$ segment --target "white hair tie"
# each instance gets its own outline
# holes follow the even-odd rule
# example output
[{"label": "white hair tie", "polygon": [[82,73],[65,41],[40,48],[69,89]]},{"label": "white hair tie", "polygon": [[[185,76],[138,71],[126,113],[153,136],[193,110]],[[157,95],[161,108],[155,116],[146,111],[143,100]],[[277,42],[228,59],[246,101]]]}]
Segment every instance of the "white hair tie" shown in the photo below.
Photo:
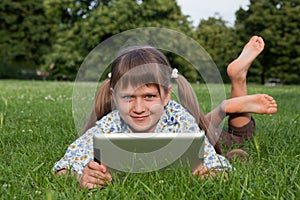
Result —
[{"label": "white hair tie", "polygon": [[110,80],[111,76],[111,73],[108,73],[108,77]]},{"label": "white hair tie", "polygon": [[172,71],[171,78],[175,78],[174,79],[178,78],[178,71],[175,67]]}]

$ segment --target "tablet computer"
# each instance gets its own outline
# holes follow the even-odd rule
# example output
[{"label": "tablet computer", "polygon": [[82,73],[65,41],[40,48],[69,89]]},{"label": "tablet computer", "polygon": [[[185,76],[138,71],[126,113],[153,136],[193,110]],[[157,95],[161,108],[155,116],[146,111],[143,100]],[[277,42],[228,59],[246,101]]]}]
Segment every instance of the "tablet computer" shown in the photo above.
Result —
[{"label": "tablet computer", "polygon": [[97,134],[93,136],[94,156],[94,160],[105,165],[110,169],[133,173],[137,173],[148,172],[161,169],[168,167],[187,166],[194,170],[203,160],[204,148],[204,139],[205,133],[203,131],[196,133],[124,133],[102,134]]}]

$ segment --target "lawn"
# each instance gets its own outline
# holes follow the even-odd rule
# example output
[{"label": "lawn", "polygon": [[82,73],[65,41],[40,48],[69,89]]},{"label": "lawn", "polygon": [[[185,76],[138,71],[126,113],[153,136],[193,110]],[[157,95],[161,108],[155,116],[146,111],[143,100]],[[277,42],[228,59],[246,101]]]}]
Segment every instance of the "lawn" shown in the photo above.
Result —
[{"label": "lawn", "polygon": [[[119,173],[115,174],[113,184],[99,190],[89,190],[81,189],[76,179],[70,175],[58,178],[51,173],[51,169],[56,161],[62,157],[68,145],[78,137],[72,114],[72,100],[73,82],[52,82],[0,80],[0,148],[1,152],[0,171],[0,199],[120,199],[267,199],[300,199],[300,92],[299,86],[283,86],[269,87],[254,85],[249,85],[249,93],[266,93],[272,95],[278,102],[278,112],[274,115],[254,115],[257,125],[256,135],[242,147],[250,154],[249,162],[245,163],[237,161],[233,163],[235,170],[230,173],[227,182],[222,176],[214,180],[203,180],[193,177],[189,169],[173,169],[142,174],[133,174]],[[209,103],[204,85],[193,85],[201,102],[204,112],[209,110]],[[230,87],[226,84],[226,91],[228,95]]]}]

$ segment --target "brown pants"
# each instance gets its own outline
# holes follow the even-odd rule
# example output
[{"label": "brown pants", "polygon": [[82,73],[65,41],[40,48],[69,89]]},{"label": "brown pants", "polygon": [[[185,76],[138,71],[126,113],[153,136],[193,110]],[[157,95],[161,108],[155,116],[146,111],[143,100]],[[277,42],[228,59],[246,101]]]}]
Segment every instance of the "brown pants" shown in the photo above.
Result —
[{"label": "brown pants", "polygon": [[227,132],[222,130],[221,132],[220,139],[225,146],[230,147],[234,142],[234,144],[243,145],[244,141],[250,138],[254,135],[255,129],[255,121],[251,116],[251,120],[247,124],[242,127],[235,127],[229,124],[228,125],[228,130]]}]

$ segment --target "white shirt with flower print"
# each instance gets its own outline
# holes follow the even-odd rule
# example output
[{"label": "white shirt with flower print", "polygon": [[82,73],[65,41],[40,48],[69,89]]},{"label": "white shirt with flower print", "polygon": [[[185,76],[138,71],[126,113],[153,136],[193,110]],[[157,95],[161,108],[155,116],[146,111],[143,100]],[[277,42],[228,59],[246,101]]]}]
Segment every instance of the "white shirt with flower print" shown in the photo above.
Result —
[{"label": "white shirt with flower print", "polygon": [[[93,137],[95,134],[116,133],[132,133],[130,128],[120,117],[118,110],[115,110],[97,121],[95,126],[90,129],[69,146],[64,156],[57,162],[55,164],[52,171],[58,171],[62,169],[70,169],[82,175],[82,171],[89,162],[93,160]],[[175,101],[171,100],[165,108],[163,113],[156,127],[155,132],[158,133],[178,133],[180,132],[185,133],[200,132],[201,130],[192,115],[182,106]],[[214,148],[205,136],[204,157],[204,165],[211,169],[220,170],[229,170],[232,168],[227,159],[216,153]]]}]

